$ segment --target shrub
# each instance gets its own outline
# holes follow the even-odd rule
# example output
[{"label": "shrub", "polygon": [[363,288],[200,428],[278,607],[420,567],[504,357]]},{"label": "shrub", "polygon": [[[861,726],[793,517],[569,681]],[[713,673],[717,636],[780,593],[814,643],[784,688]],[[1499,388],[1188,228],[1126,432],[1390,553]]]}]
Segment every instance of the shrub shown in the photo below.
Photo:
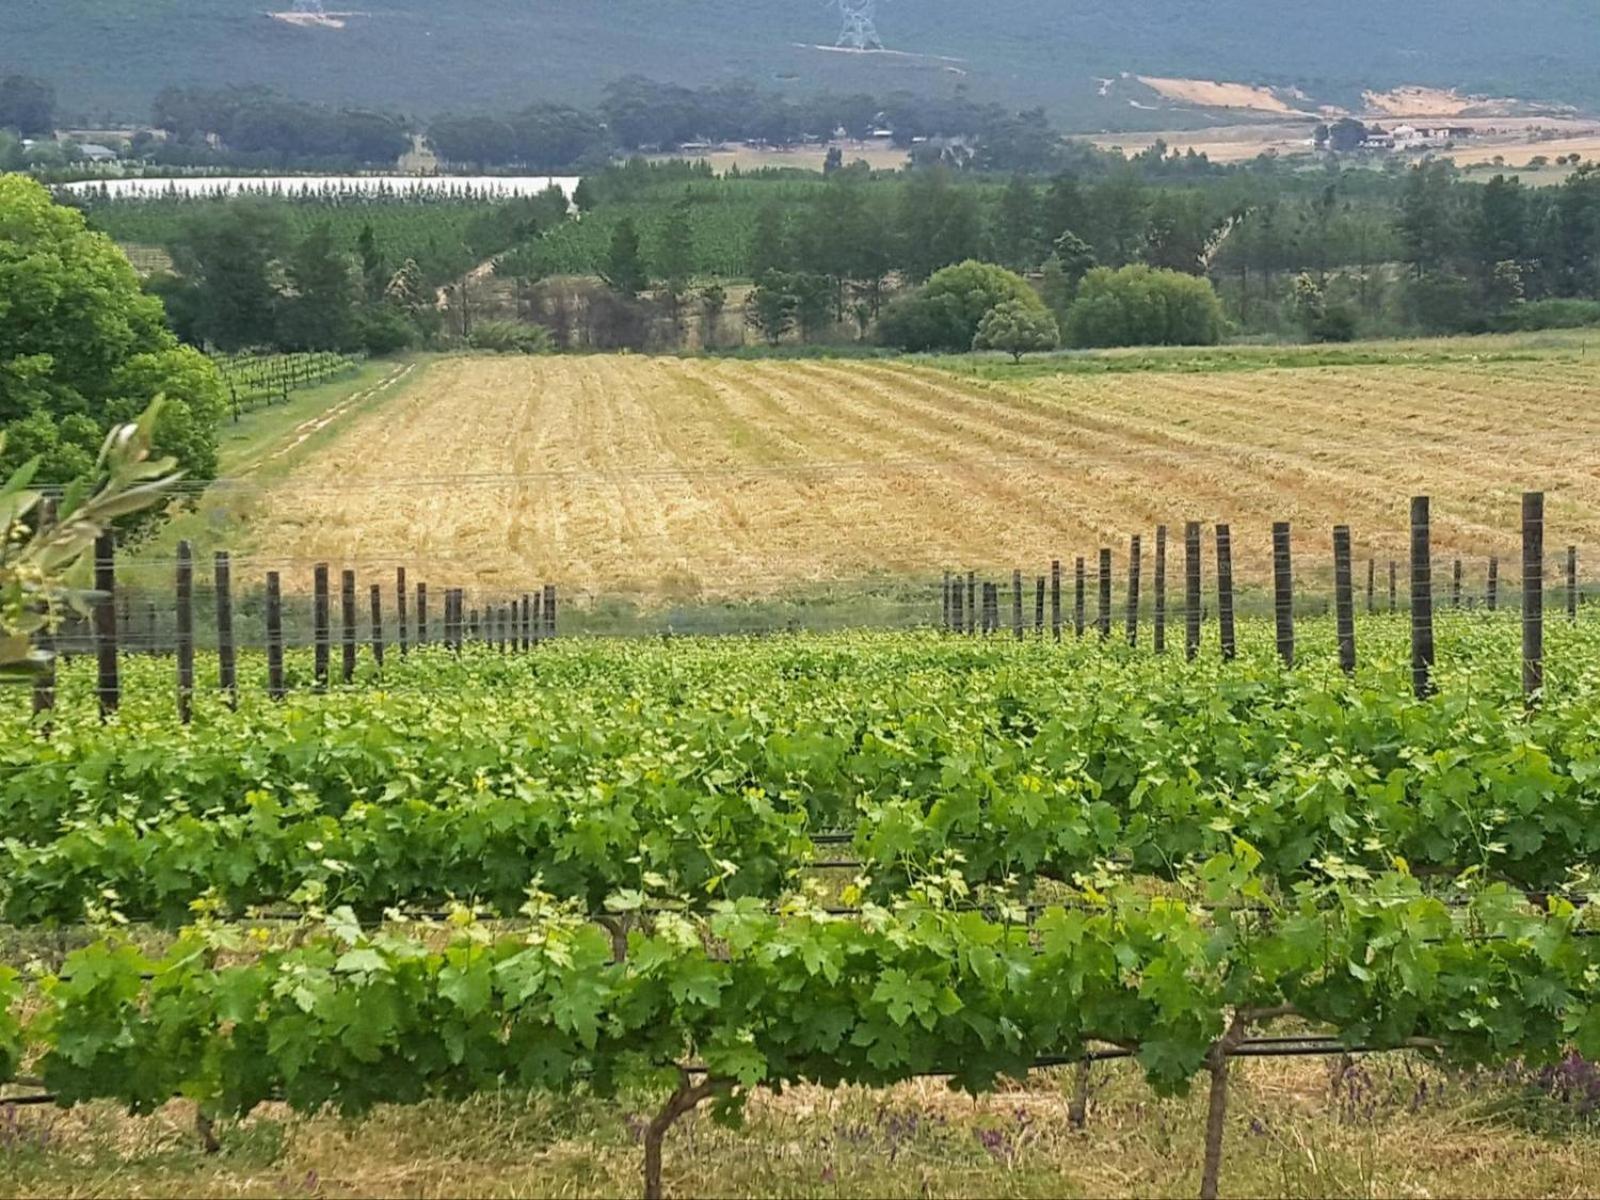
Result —
[{"label": "shrub", "polygon": [[471,348],[494,351],[499,353],[540,354],[552,352],[551,332],[543,326],[522,324],[514,321],[495,320],[479,322],[472,330],[467,341]]},{"label": "shrub", "polygon": [[1524,331],[1575,328],[1600,324],[1600,301],[1583,299],[1548,299],[1524,303],[1511,308],[1504,316],[1506,328]]},{"label": "shrub", "polygon": [[1025,352],[1051,350],[1057,344],[1058,330],[1054,317],[1042,308],[1035,308],[1017,300],[1008,300],[992,308],[980,321],[973,345],[973,349],[989,349],[1007,351],[1017,363]]},{"label": "shrub", "polygon": [[397,353],[412,346],[417,340],[418,330],[413,321],[400,311],[386,305],[369,307],[356,319],[355,338],[361,349],[371,356],[381,356]]},{"label": "shrub", "polygon": [[1042,300],[1022,276],[993,264],[970,260],[936,271],[924,286],[910,297],[903,297],[889,306],[879,324],[879,341],[913,351],[934,350],[966,351],[972,347],[982,317],[1000,304],[1013,301],[1039,313],[1047,313]]},{"label": "shrub", "polygon": [[1220,341],[1223,325],[1222,307],[1209,280],[1178,272],[1137,265],[1119,269],[1097,268],[1087,273],[1067,316],[1066,340],[1073,346],[1098,347],[1126,345],[1211,345]]}]

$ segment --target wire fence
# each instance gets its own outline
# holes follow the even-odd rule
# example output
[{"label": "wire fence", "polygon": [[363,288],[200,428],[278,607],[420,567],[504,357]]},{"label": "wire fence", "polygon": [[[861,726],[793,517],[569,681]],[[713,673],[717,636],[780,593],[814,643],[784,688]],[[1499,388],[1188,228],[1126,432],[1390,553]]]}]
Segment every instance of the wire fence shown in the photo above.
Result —
[{"label": "wire fence", "polygon": [[[1313,532],[1274,522],[1264,569],[1240,570],[1240,541],[1229,524],[1161,526],[1071,558],[997,571],[991,567],[829,580],[776,590],[773,572],[730,572],[714,577],[714,595],[680,597],[541,581],[514,588],[441,585],[392,560],[368,558],[336,563],[289,555],[215,553],[210,563],[198,562],[187,541],[171,556],[120,557],[109,535],[95,545],[95,601],[89,614],[68,614],[44,643],[66,659],[92,655],[99,664],[97,692],[107,712],[120,702],[119,659],[130,655],[175,657],[180,699],[193,692],[196,652],[217,655],[223,690],[237,689],[240,653],[265,655],[268,692],[279,697],[292,686],[283,664],[289,651],[312,651],[312,687],[354,685],[359,666],[420,646],[484,646],[507,653],[531,652],[555,637],[744,634],[852,629],[938,629],[953,635],[1025,638],[1094,635],[1195,657],[1205,629],[1214,626],[1223,659],[1237,655],[1239,621],[1271,618],[1277,652],[1290,667],[1295,662],[1297,621],[1334,616],[1342,669],[1356,669],[1356,615],[1395,614],[1411,624],[1414,687],[1421,696],[1431,688],[1436,614],[1465,611],[1522,615],[1522,685],[1531,698],[1542,688],[1545,602],[1571,621],[1586,598],[1576,544],[1546,553],[1543,493],[1523,495],[1521,546],[1438,560],[1432,550],[1432,511],[1427,496],[1412,500],[1407,556],[1360,554],[1349,526]],[[34,683],[36,708],[52,707],[54,680],[47,675]]]}]

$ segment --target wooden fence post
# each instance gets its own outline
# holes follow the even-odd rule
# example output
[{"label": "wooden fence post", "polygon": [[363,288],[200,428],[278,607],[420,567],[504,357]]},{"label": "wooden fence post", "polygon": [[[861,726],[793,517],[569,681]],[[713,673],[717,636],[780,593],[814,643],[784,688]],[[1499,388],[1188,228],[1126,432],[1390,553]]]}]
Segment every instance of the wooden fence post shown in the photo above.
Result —
[{"label": "wooden fence post", "polygon": [[1462,562],[1461,558],[1454,558],[1453,563],[1451,600],[1452,609],[1460,609],[1462,601]]},{"label": "wooden fence post", "polygon": [[219,686],[230,708],[237,708],[236,645],[235,641],[231,592],[231,564],[229,551],[217,551],[214,556],[214,573],[219,665]]},{"label": "wooden fence post", "polygon": [[342,682],[347,685],[354,682],[357,658],[357,625],[356,580],[354,570],[342,570],[341,581],[342,663]]},{"label": "wooden fence post", "polygon": [[385,646],[381,602],[381,585],[372,583],[370,590],[371,645],[375,664],[381,671],[384,661]]},{"label": "wooden fence post", "polygon": [[1023,599],[1022,576],[1020,569],[1014,569],[1012,579],[1012,623],[1015,640],[1022,640],[1024,636],[1023,615]]},{"label": "wooden fence post", "polygon": [[1576,621],[1578,599],[1577,562],[1577,548],[1574,544],[1567,547],[1566,568],[1566,594],[1567,614],[1570,621]]},{"label": "wooden fence post", "polygon": [[1491,556],[1488,565],[1486,588],[1486,606],[1489,611],[1496,611],[1498,602],[1498,556]]},{"label": "wooden fence post", "polygon": [[1078,556],[1075,561],[1074,631],[1076,637],[1081,638],[1085,632],[1086,616],[1086,566],[1084,557]]},{"label": "wooden fence post", "polygon": [[1102,547],[1099,552],[1099,569],[1097,583],[1098,598],[1096,620],[1096,627],[1101,639],[1109,639],[1112,599],[1112,550],[1108,547]]},{"label": "wooden fence post", "polygon": [[1201,542],[1201,524],[1196,521],[1189,521],[1185,527],[1185,644],[1186,660],[1195,660],[1199,650],[1201,630],[1201,589],[1202,585]]},{"label": "wooden fence post", "polygon": [[532,619],[531,600],[529,593],[523,593],[521,600],[521,614],[520,647],[523,652],[527,652],[531,645],[532,630],[531,623]]},{"label": "wooden fence post", "polygon": [[266,576],[266,651],[268,671],[268,695],[273,700],[281,700],[285,694],[281,605],[281,588],[279,572],[271,571]]},{"label": "wooden fence post", "polygon": [[314,689],[319,692],[326,691],[329,679],[330,628],[329,569],[327,563],[319,563],[314,568],[313,622],[314,658]]},{"label": "wooden fence post", "polygon": [[1391,615],[1397,612],[1397,564],[1392,558],[1388,564],[1388,610]]},{"label": "wooden fence post", "polygon": [[428,617],[428,591],[426,582],[418,582],[416,586],[416,643],[419,648],[427,644],[429,640]]},{"label": "wooden fence post", "polygon": [[1429,497],[1425,496],[1413,497],[1411,508],[1411,611],[1413,691],[1418,698],[1427,698],[1433,691],[1431,675],[1435,660],[1432,613]]},{"label": "wooden fence post", "polygon": [[1375,613],[1375,559],[1369,557],[1368,564],[1366,592],[1366,611],[1370,615]]},{"label": "wooden fence post", "polygon": [[1061,563],[1059,559],[1053,559],[1051,563],[1051,624],[1053,640],[1057,642],[1061,641],[1062,625],[1061,590]]},{"label": "wooden fence post", "polygon": [[1543,492],[1526,492],[1522,498],[1522,660],[1522,679],[1526,701],[1536,703],[1543,686],[1543,592],[1544,496]]},{"label": "wooden fence post", "polygon": [[402,657],[407,656],[409,649],[407,624],[408,620],[407,607],[407,587],[406,568],[402,566],[397,568],[396,576],[397,624],[397,644]]},{"label": "wooden fence post", "polygon": [[1218,610],[1221,654],[1224,661],[1231,661],[1236,655],[1233,576],[1231,554],[1231,531],[1227,524],[1217,524],[1215,533],[1216,541],[1218,584]]},{"label": "wooden fence post", "polygon": [[120,702],[120,689],[115,608],[116,579],[115,574],[115,534],[106,530],[95,539],[94,587],[99,596],[94,605],[93,615],[98,667],[97,690],[100,714],[104,719],[116,711]]},{"label": "wooden fence post", "polygon": [[950,601],[951,607],[951,618],[950,627],[955,634],[964,634],[966,630],[966,616],[962,581],[958,573],[952,585]]},{"label": "wooden fence post", "polygon": [[176,553],[176,584],[175,593],[176,631],[175,639],[177,678],[177,708],[180,721],[185,724],[191,721],[194,683],[193,576],[193,558],[191,543],[185,539],[178,542]]},{"label": "wooden fence post", "polygon": [[1336,623],[1340,668],[1347,674],[1352,674],[1356,667],[1356,654],[1353,612],[1351,545],[1350,527],[1341,525],[1333,529]]},{"label": "wooden fence post", "polygon": [[968,571],[966,579],[967,618],[966,634],[974,635],[979,622],[978,601],[975,571]]},{"label": "wooden fence post", "polygon": [[1275,522],[1272,527],[1274,572],[1274,604],[1277,650],[1286,667],[1292,667],[1294,662],[1293,598],[1291,528],[1289,522]]},{"label": "wooden fence post", "polygon": [[1153,648],[1156,654],[1165,653],[1166,597],[1166,571],[1167,527],[1159,524],[1156,533],[1154,573],[1154,608]]},{"label": "wooden fence post", "polygon": [[950,631],[952,619],[951,614],[952,610],[951,595],[951,572],[947,569],[943,572],[942,589],[942,611],[941,626],[946,632]]},{"label": "wooden fence post", "polygon": [[1141,536],[1136,534],[1130,537],[1129,575],[1126,602],[1126,636],[1129,647],[1137,646],[1137,639],[1141,575]]},{"label": "wooden fence post", "polygon": [[1044,629],[1045,597],[1045,576],[1036,576],[1035,601],[1035,616],[1034,623],[1036,636],[1042,637]]}]

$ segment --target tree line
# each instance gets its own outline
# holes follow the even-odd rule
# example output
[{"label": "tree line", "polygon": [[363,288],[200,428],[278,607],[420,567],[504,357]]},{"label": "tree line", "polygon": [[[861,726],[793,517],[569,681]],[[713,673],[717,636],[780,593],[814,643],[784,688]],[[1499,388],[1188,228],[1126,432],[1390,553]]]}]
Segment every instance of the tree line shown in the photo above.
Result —
[{"label": "tree line", "polygon": [[1234,329],[1341,341],[1361,333],[1464,332],[1600,319],[1600,171],[1586,167],[1555,187],[1530,187],[1507,175],[1472,183],[1445,160],[1379,171],[1350,168],[1298,173],[1267,164],[1217,177],[1176,181],[1148,178],[1134,162],[1099,177],[1062,173],[1046,181],[1018,173],[1003,184],[941,165],[887,174],[851,164],[823,179],[779,171],[716,179],[701,166],[635,162],[587,178],[579,195],[588,227],[557,229],[546,242],[519,248],[510,263],[523,278],[537,279],[545,266],[623,280],[630,295],[661,288],[678,298],[698,275],[747,277],[759,283],[756,325],[812,337],[835,336],[841,323],[864,336],[890,294],[965,260],[987,261],[1028,277],[1063,329],[1080,283],[1096,268],[1142,267],[1207,280],[1217,290]]}]

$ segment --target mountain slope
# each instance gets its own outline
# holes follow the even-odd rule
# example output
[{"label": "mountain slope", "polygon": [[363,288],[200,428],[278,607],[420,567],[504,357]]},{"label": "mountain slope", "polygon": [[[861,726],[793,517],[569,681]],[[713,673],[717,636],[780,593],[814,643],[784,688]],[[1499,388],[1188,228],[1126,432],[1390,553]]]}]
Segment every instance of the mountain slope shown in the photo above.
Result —
[{"label": "mountain slope", "polygon": [[388,106],[423,115],[443,110],[510,107],[543,97],[592,102],[607,82],[629,72],[691,84],[741,78],[792,89],[947,91],[957,86],[1014,105],[1043,104],[1068,125],[1085,129],[1174,125],[1170,106],[1141,107],[1099,80],[1127,73],[1300,87],[1320,102],[1357,106],[1362,90],[1419,85],[1600,107],[1600,26],[1591,0],[1349,0],[1337,5],[1280,0],[881,0],[877,25],[892,55],[834,52],[839,15],[820,0],[416,0],[326,1],[328,8],[363,8],[337,28],[297,25],[267,16],[291,0],[4,0],[6,36],[0,43],[0,64],[52,79],[66,111],[85,119],[143,117],[155,92],[167,84],[263,83],[311,99]]}]

